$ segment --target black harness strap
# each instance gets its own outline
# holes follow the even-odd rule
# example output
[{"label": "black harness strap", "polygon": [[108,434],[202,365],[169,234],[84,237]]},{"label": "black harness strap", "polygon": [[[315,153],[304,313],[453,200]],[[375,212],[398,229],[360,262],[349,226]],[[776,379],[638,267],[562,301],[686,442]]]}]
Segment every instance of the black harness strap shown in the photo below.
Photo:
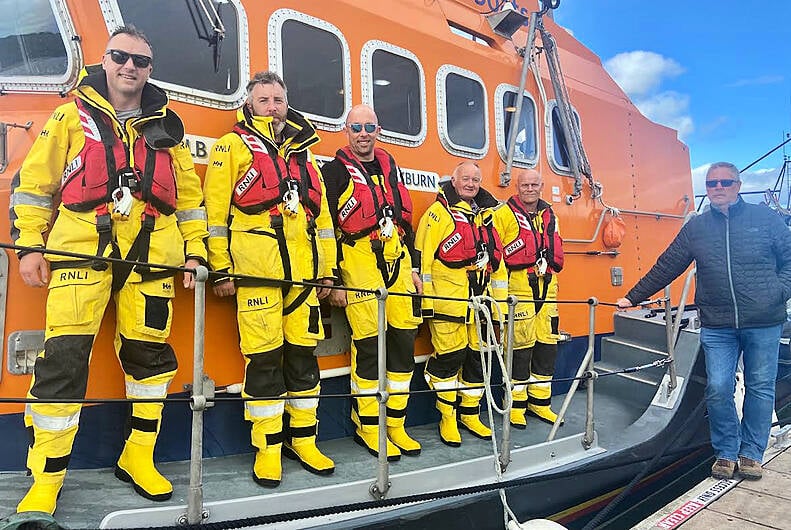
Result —
[{"label": "black harness strap", "polygon": [[[155,220],[154,216],[145,213],[139,233],[130,247],[125,260],[147,262],[148,258],[151,232],[153,231]],[[119,291],[125,283],[133,269],[142,275],[146,275],[150,273],[149,267],[141,265],[136,266],[126,263],[120,263],[113,266],[113,277],[112,288],[113,292]],[[168,272],[167,276],[172,276],[172,273]],[[158,276],[160,273],[153,273]]]},{"label": "black harness strap", "polygon": [[[532,290],[536,314],[539,312],[545,301],[549,284],[551,280],[551,274],[546,274],[541,277],[538,276],[534,273],[529,273],[528,278],[529,284]],[[539,277],[543,280],[543,291],[539,285]]]},{"label": "black harness strap", "polygon": [[388,265],[384,257],[384,243],[379,239],[371,239],[370,242],[372,251],[375,255],[377,266],[382,276],[386,288],[390,288],[395,283],[400,271],[400,265],[405,253],[402,251],[399,257],[395,260],[392,273],[389,273],[388,269]]}]

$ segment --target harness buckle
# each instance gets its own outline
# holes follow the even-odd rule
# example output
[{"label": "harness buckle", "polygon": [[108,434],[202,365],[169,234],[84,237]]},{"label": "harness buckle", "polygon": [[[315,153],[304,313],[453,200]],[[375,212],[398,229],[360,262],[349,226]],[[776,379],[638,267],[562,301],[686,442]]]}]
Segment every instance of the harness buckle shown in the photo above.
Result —
[{"label": "harness buckle", "polygon": [[101,214],[96,216],[96,229],[98,233],[108,233],[112,230],[111,216],[108,214]]},{"label": "harness buckle", "polygon": [[129,189],[131,193],[136,193],[140,192],[141,177],[138,170],[132,167],[125,167],[117,170],[118,185],[119,189],[125,187]]}]

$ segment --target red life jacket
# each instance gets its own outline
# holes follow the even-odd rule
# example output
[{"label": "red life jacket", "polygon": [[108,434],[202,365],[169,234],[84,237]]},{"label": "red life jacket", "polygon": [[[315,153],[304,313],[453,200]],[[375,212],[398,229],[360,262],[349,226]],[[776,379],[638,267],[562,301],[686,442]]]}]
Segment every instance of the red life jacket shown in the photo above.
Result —
[{"label": "red life jacket", "polygon": [[491,215],[485,217],[481,225],[476,224],[474,214],[450,208],[445,197],[441,195],[437,198],[446,208],[454,221],[454,229],[447,237],[443,239],[434,256],[449,268],[462,268],[471,266],[478,260],[480,252],[487,252],[489,259],[486,271],[491,272],[497,269],[502,258],[502,246],[498,234],[493,229]]},{"label": "red life jacket", "polygon": [[238,209],[247,214],[254,214],[271,209],[281,202],[284,194],[292,187],[299,191],[300,202],[310,218],[315,218],[319,215],[321,203],[321,183],[317,172],[308,159],[307,149],[288,154],[286,159],[280,156],[276,146],[269,142],[240,122],[234,126],[233,132],[239,135],[252,154],[253,160],[250,167],[235,183],[232,198],[232,202]]},{"label": "red life jacket", "polygon": [[384,149],[374,148],[374,156],[382,171],[381,185],[375,184],[363,165],[347,146],[337,151],[336,155],[345,168],[349,176],[349,183],[354,187],[348,201],[338,207],[338,225],[345,234],[353,238],[367,235],[377,228],[380,220],[385,216],[385,207],[389,206],[393,222],[405,230],[411,228],[412,216],[412,203],[408,191],[399,177],[399,171],[393,158]]},{"label": "red life jacket", "polygon": [[531,221],[535,214],[530,214],[521,206],[517,197],[514,196],[508,199],[507,203],[516,219],[519,229],[516,238],[504,245],[504,252],[506,267],[510,270],[532,269],[540,257],[545,257],[552,272],[558,273],[563,269],[564,257],[561,238],[555,229],[556,225],[556,219],[553,210],[548,206],[541,211],[542,223],[543,230],[539,232]]},{"label": "red life jacket", "polygon": [[112,201],[111,194],[119,185],[119,175],[123,175],[121,184],[129,187],[133,196],[150,204],[158,212],[168,216],[176,210],[176,183],[171,156],[167,149],[154,149],[147,146],[143,137],[138,137],[133,146],[134,166],[130,168],[127,147],[114,132],[108,116],[77,98],[75,102],[77,106],[85,140],[83,148],[64,170],[61,187],[62,201],[65,207],[73,211],[83,212],[99,208],[106,209],[106,204]]}]

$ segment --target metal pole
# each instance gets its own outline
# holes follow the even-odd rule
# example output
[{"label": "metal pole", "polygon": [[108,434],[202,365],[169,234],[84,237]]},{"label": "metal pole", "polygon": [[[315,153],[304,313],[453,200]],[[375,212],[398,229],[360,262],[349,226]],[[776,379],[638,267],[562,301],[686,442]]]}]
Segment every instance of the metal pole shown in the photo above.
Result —
[{"label": "metal pole", "polygon": [[194,359],[193,363],[192,410],[191,450],[190,469],[190,483],[188,497],[187,524],[200,524],[203,519],[202,462],[202,456],[203,412],[206,406],[206,399],[203,392],[205,317],[205,283],[208,277],[208,269],[203,266],[197,266],[195,275],[194,316]]},{"label": "metal pole", "polygon": [[[674,327],[672,313],[671,297],[670,286],[666,286],[664,290],[665,298],[665,320],[666,328],[667,354],[671,361],[667,368],[667,372],[669,377],[668,394],[675,388],[676,382],[675,364],[672,359],[674,359],[674,350],[675,340]],[[680,314],[677,314],[676,321],[680,321]]]},{"label": "metal pole", "polygon": [[[566,411],[579,385],[579,379],[575,379],[572,383],[570,388],[557,415],[558,417],[556,421],[553,425],[546,441],[553,441],[561,422],[565,416]],[[595,332],[591,316],[591,323],[589,323],[589,336],[588,347],[575,375],[576,378],[580,378],[586,371],[594,356]],[[592,307],[598,304],[597,298],[592,298],[587,301]]]},{"label": "metal pole", "polygon": [[[587,387],[586,426],[585,435],[583,439],[583,446],[586,450],[591,447],[594,441],[594,377],[588,380]],[[588,364],[587,368],[590,373],[594,373],[594,357],[593,353],[595,344],[595,311],[598,301],[594,296],[589,299],[589,327],[588,350],[591,354],[588,357]]]},{"label": "metal pole", "polygon": [[[505,360],[506,372],[503,376],[505,380],[512,381],[514,326],[514,322],[515,308],[518,303],[518,298],[512,294],[507,297],[508,312],[507,317],[506,340]],[[500,452],[500,467],[503,472],[506,470],[510,462],[510,408],[505,410],[503,417],[502,438]],[[503,403],[512,396],[504,396]],[[503,391],[507,392],[507,388]]]},{"label": "metal pole", "polygon": [[[679,335],[681,322],[685,309],[685,305],[688,294],[691,287],[691,283],[696,273],[696,267],[693,267],[687,275],[684,284],[681,297],[677,311],[677,317],[674,323],[672,336],[674,345]],[[668,387],[668,396],[677,387],[677,376],[674,353],[674,349],[670,359],[670,363],[668,367],[669,382]]]},{"label": "metal pole", "polygon": [[518,123],[521,119],[521,115],[528,71],[535,39],[536,25],[538,16],[538,12],[532,12],[529,19],[528,38],[524,51],[523,62],[520,79],[519,91],[516,97],[516,108],[510,124],[508,138],[508,148],[506,160],[506,167],[501,176],[499,186],[506,187],[510,184],[511,178],[511,173],[515,151],[515,145],[518,132]]},{"label": "metal pole", "polygon": [[385,310],[388,293],[385,287],[381,287],[375,291],[378,307],[378,360],[378,386],[377,399],[379,403],[378,414],[378,462],[376,483],[371,486],[371,494],[378,499],[384,499],[390,486],[389,477],[389,469],[387,455],[387,441],[386,408],[389,396],[387,391],[386,354],[386,335],[387,323]]}]

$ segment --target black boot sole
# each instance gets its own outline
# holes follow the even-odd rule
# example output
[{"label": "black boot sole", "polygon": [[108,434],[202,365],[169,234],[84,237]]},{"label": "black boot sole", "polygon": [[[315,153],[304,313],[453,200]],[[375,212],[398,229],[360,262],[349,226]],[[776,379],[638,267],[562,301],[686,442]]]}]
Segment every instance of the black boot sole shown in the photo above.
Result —
[{"label": "black boot sole", "polygon": [[136,483],[134,481],[130,474],[118,466],[116,466],[114,473],[115,477],[124,482],[132,484],[135,491],[141,496],[149,500],[157,502],[163,502],[172,498],[172,491],[170,492],[159,494],[150,494]]},{"label": "black boot sole", "polygon": [[458,426],[462,428],[474,436],[480,439],[485,440],[491,440],[491,435],[487,436],[483,436],[477,433],[468,427],[463,423],[459,421]]},{"label": "black boot sole", "polygon": [[[547,419],[528,409],[526,412],[526,414],[532,417],[534,417],[545,423],[549,425],[554,425],[554,422]],[[565,420],[561,420],[561,421],[558,426],[563,426],[565,422]]]},{"label": "black boot sole", "polygon": [[281,482],[280,480],[261,478],[257,477],[253,471],[252,476],[253,480],[260,486],[268,488],[274,488],[279,486]]},{"label": "black boot sole", "polygon": [[[378,458],[378,451],[373,449],[368,446],[359,434],[355,433],[354,437],[354,441],[359,445],[366,449],[374,457]],[[398,455],[387,456],[387,462],[394,462],[400,460],[400,454]]]},{"label": "black boot sole", "polygon": [[390,440],[401,452],[403,455],[412,456],[416,456],[420,455],[421,451],[421,449],[414,449],[408,450],[401,447],[391,440]]},{"label": "black boot sole", "polygon": [[290,447],[284,444],[283,447],[283,454],[288,458],[292,460],[298,461],[304,469],[314,474],[321,476],[325,476],[333,474],[335,470],[335,467],[330,468],[326,469],[319,469],[311,466],[301,459],[297,453]]},{"label": "black boot sole", "polygon": [[514,422],[509,422],[512,427],[519,430],[525,430],[527,429],[527,425],[512,423]]},{"label": "black boot sole", "polygon": [[438,426],[439,437],[443,444],[450,447],[460,447],[461,443],[462,442],[449,441],[443,438],[442,435],[441,431]]}]

